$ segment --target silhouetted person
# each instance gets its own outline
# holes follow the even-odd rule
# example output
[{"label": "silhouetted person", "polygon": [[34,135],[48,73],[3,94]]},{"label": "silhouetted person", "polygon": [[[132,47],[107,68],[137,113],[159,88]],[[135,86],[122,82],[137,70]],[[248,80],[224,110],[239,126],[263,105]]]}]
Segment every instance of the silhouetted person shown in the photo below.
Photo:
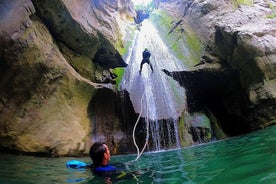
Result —
[{"label": "silhouetted person", "polygon": [[142,54],[143,58],[141,62],[140,67],[139,73],[141,74],[143,65],[144,64],[146,63],[150,65],[152,71],[153,73],[153,68],[151,62],[150,64],[150,59],[149,59],[151,55],[150,51],[146,48],[143,52]]}]

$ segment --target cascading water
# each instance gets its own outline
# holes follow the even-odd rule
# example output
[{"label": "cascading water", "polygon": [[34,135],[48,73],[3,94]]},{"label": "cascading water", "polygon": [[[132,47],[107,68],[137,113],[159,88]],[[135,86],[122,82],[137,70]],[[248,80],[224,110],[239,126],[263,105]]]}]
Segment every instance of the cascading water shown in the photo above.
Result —
[{"label": "cascading water", "polygon": [[[178,83],[161,71],[162,69],[166,69],[170,71],[181,71],[185,70],[184,64],[176,58],[162,40],[157,30],[149,20],[145,20],[137,33],[133,49],[127,60],[128,66],[123,77],[121,88],[128,91],[134,108],[137,113],[142,113],[142,117],[149,120],[150,124],[150,136],[152,140],[152,151],[159,151],[163,149],[174,148],[180,147],[178,132],[178,121],[185,109],[186,105],[186,100],[184,88],[181,87]],[[142,58],[142,53],[145,48],[149,49],[151,53],[150,60],[153,66],[154,72],[151,71],[149,65],[145,64],[143,66],[143,70],[140,76],[139,69]]]}]

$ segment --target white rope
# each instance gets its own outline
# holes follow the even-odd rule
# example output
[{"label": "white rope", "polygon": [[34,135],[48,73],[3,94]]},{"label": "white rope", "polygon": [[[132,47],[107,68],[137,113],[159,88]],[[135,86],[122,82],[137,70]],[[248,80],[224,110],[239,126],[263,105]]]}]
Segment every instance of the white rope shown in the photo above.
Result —
[{"label": "white rope", "polygon": [[[136,122],[134,127],[133,130],[133,136],[132,134],[133,138],[133,141],[135,146],[137,150],[137,155],[141,154],[140,153],[140,151],[138,146],[136,142],[135,135],[135,131],[141,116],[143,110],[142,103],[143,98],[145,93],[145,90],[141,98],[140,102],[141,110]],[[137,159],[136,157],[135,161]]]},{"label": "white rope", "polygon": [[138,156],[137,154],[137,159],[136,157],[135,161],[139,159],[143,153],[148,143],[149,137],[149,123],[148,114],[148,110],[147,112],[147,132],[146,141],[142,150]]},{"label": "white rope", "polygon": [[[148,112],[149,112],[148,108],[148,104],[146,105],[147,109],[147,116],[146,120],[147,124],[147,134],[145,143],[143,148],[140,153],[140,150],[136,142],[135,135],[136,128],[137,126],[143,111],[143,98],[145,94],[146,90],[146,88],[145,88],[144,92],[141,98],[140,103],[141,110],[134,127],[133,130],[133,141],[135,146],[137,150],[137,156],[135,160],[133,161],[137,161],[140,158],[144,151],[148,143],[149,137],[149,123]],[[147,81],[146,85],[147,87],[148,82],[148,78]]]}]

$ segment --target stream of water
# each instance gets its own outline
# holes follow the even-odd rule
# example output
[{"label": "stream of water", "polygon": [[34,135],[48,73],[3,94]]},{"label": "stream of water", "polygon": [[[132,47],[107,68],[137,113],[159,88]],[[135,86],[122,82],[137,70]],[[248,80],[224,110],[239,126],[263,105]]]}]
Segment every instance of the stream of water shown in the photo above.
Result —
[{"label": "stream of water", "polygon": [[[181,116],[181,114],[184,110],[186,104],[184,88],[180,87],[178,83],[161,71],[162,69],[166,69],[170,71],[181,71],[185,70],[184,64],[173,55],[162,40],[157,30],[149,20],[145,20],[139,32],[137,30],[137,35],[132,53],[127,62],[128,66],[123,77],[121,88],[128,91],[135,110],[139,114],[142,110],[142,117],[147,117],[152,120],[169,119],[176,119]],[[140,76],[139,71],[140,65],[142,58],[142,52],[146,47],[151,53],[150,61],[153,66],[154,72],[151,71],[149,65],[145,64],[143,66],[143,70]],[[141,100],[143,101],[141,106]]]},{"label": "stream of water", "polygon": [[[217,184],[253,184],[257,183],[262,184],[276,184],[276,139],[275,134],[276,130],[276,126],[272,126],[260,131],[254,132],[246,135],[225,140],[197,146],[161,152],[145,153],[138,161],[134,162],[136,155],[111,156],[111,165],[120,165],[115,163],[121,163],[120,167],[124,168],[123,173],[120,172],[110,176],[113,183],[128,184],[136,183],[153,184],[161,183],[164,184]],[[74,183],[89,184],[104,183],[104,178],[94,174],[89,170],[79,170],[67,169],[65,166],[66,161],[73,159],[77,159],[91,164],[90,158],[73,158],[69,157],[59,158],[50,158],[27,156],[20,156],[5,154],[0,154],[0,184],[62,184]]]},{"label": "stream of water", "polygon": [[[131,53],[127,60],[128,66],[123,77],[121,88],[128,91],[135,111],[143,117],[149,119],[150,123],[151,134],[153,139],[153,146],[152,150],[161,150],[167,148],[175,148],[179,147],[179,140],[177,130],[178,130],[177,123],[178,119],[184,111],[186,106],[186,100],[184,88],[183,88],[174,80],[161,71],[162,69],[166,69],[170,71],[181,71],[185,70],[184,64],[176,58],[162,40],[158,31],[149,20],[145,20],[137,34],[133,48]],[[151,53],[150,59],[154,72],[152,72],[148,64],[143,64],[143,69],[141,74],[139,74],[140,65],[142,58],[142,52],[146,47]]]}]

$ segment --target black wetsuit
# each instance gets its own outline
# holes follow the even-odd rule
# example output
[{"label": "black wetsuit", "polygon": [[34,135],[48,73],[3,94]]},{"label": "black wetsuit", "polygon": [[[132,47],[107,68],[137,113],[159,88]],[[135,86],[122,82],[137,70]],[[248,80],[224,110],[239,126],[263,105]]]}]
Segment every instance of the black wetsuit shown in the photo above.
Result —
[{"label": "black wetsuit", "polygon": [[139,71],[141,74],[143,65],[144,64],[146,63],[150,65],[152,72],[153,70],[153,68],[150,62],[150,59],[149,59],[151,55],[151,54],[148,50],[144,50],[142,54],[143,56],[143,58],[140,65],[140,71]]}]

